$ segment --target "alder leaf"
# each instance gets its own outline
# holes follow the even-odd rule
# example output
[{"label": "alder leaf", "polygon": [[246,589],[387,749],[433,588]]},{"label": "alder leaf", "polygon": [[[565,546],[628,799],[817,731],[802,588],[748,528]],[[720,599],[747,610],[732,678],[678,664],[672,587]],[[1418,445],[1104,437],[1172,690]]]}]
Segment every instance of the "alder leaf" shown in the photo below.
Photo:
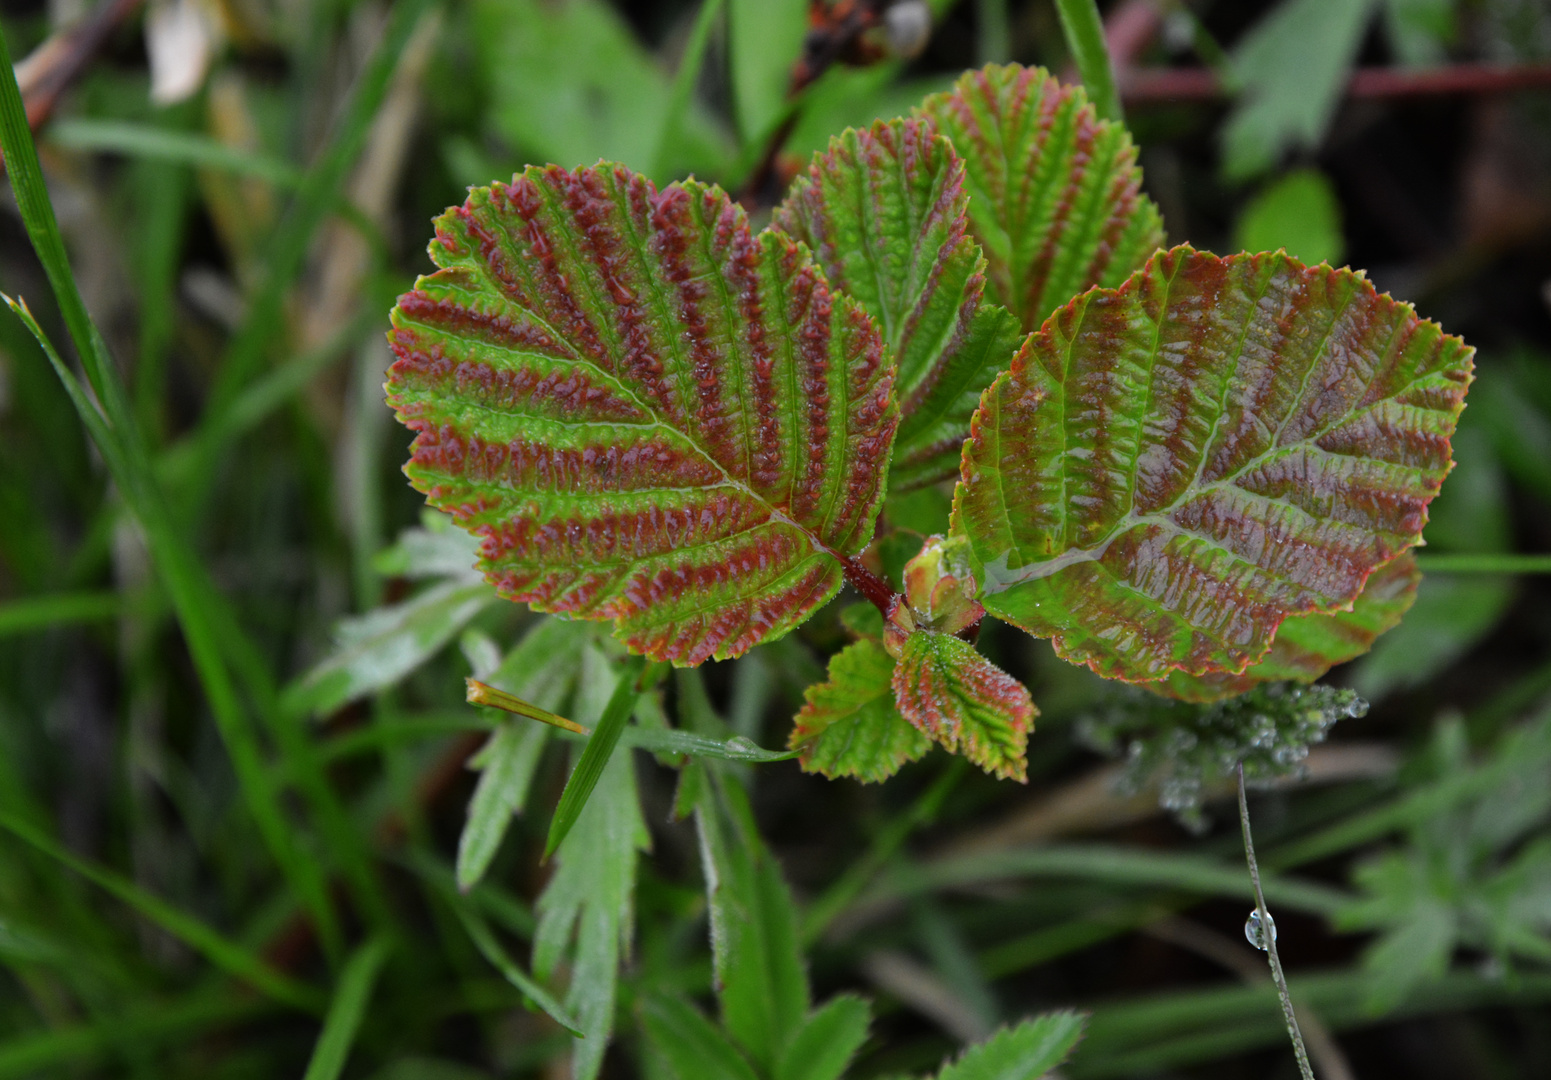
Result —
[{"label": "alder leaf", "polygon": [[891,480],[894,487],[920,485],[953,474],[979,394],[1006,365],[1018,345],[1017,321],[1001,307],[982,304],[986,262],[969,232],[968,199],[964,186],[964,163],[928,120],[880,120],[866,130],[846,129],[795,181],[787,198],[774,214],[772,226],[809,245],[833,286],[858,300],[878,323],[897,363],[896,390],[902,415]]},{"label": "alder leaf", "polygon": [[1038,713],[1025,687],[979,654],[970,644],[952,635],[922,630],[908,635],[892,678],[897,706],[906,719],[950,751],[964,756],[995,776],[1026,782],[1026,748],[1028,735]]},{"label": "alder leaf", "polygon": [[1238,673],[1262,659],[1285,616],[1348,609],[1372,572],[1418,541],[1428,505],[1450,467],[1450,441],[1470,378],[1472,350],[1350,271],[1306,266],[1280,253],[1221,258],[1183,246],[1159,254],[1119,290],[1093,289],[1070,304],[1031,338],[983,399],[966,452],[952,518],[988,611],[1052,642],[1060,655],[1108,677],[1151,682],[1178,671]]},{"label": "alder leaf", "polygon": [[842,563],[868,543],[882,494],[897,416],[882,338],[860,305],[831,290],[805,249],[780,233],[751,234],[744,213],[719,189],[688,181],[661,190],[619,165],[575,169],[530,168],[510,183],[480,188],[440,218],[430,254],[444,269],[420,280],[395,308],[387,399],[416,437],[406,473],[428,500],[482,539],[481,568],[504,595],[541,610],[615,622],[616,633],[636,652],[685,665],[734,656],[790,630],[839,589]]},{"label": "alder leaf", "polygon": [[985,252],[993,294],[1017,316],[1026,331],[1036,328],[1056,309],[1092,285],[1118,286],[1165,241],[1157,207],[1141,191],[1141,174],[1130,135],[1122,124],[1099,119],[1081,87],[1062,85],[1041,68],[991,65],[962,75],[952,91],[927,97],[917,112],[931,119],[965,160],[971,231]]},{"label": "alder leaf", "polygon": [[1195,703],[1207,703],[1242,694],[1263,682],[1284,681],[1311,683],[1337,665],[1367,653],[1379,636],[1396,626],[1414,603],[1421,575],[1413,555],[1407,551],[1372,573],[1350,611],[1288,617],[1280,626],[1264,659],[1239,674],[1216,673],[1193,676],[1174,671],[1166,680],[1144,685],[1160,694]]},{"label": "alder leaf", "polygon": [[805,692],[806,703],[797,715],[788,746],[801,752],[799,760],[804,771],[820,773],[828,777],[851,776],[865,783],[880,782],[895,774],[903,764],[920,758],[931,747],[931,740],[902,716],[895,704],[892,682],[896,663],[877,641],[865,637],[835,654],[830,660],[828,681],[809,686]]}]

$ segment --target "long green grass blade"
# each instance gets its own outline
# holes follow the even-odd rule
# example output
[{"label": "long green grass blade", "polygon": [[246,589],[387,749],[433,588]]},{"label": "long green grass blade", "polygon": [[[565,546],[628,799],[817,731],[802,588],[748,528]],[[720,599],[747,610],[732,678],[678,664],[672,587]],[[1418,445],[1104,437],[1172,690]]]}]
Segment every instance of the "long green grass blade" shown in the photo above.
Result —
[{"label": "long green grass blade", "polygon": [[554,853],[576,822],[598,782],[623,733],[641,689],[641,678],[646,665],[644,659],[637,657],[628,661],[597,725],[594,729],[563,791],[551,822],[544,853],[545,860]]},{"label": "long green grass blade", "polygon": [[287,162],[269,156],[233,148],[210,137],[127,121],[69,118],[54,122],[47,133],[53,142],[70,149],[117,152],[127,155],[218,169],[263,180],[281,187],[293,188],[300,185],[303,174]]},{"label": "long green grass blade", "polygon": [[674,144],[681,135],[685,114],[689,108],[696,82],[701,72],[711,35],[724,5],[724,0],[702,0],[701,6],[690,32],[672,87],[668,105],[662,122],[652,173],[660,183],[672,178],[666,175],[672,161]]},{"label": "long green grass blade", "polygon": [[1490,553],[1462,554],[1418,554],[1416,560],[1418,565],[1425,573],[1484,574],[1506,573],[1511,574],[1551,574],[1551,555],[1521,554],[1496,554]]},{"label": "long green grass blade", "polygon": [[1068,46],[1082,81],[1101,118],[1123,122],[1123,113],[1107,46],[1103,23],[1095,0],[1056,0],[1056,6]]},{"label": "long green grass blade", "polygon": [[78,858],[34,826],[8,813],[0,813],[0,827],[99,886],[178,939],[219,968],[251,985],[281,1003],[309,1011],[321,1010],[321,998],[316,989],[276,970],[248,950],[212,929],[208,925],[116,874]]},{"label": "long green grass blade", "polygon": [[4,36],[0,33],[0,64],[8,74],[0,78],[0,147],[27,232],[44,267],[69,332],[102,409],[92,403],[24,305],[11,304],[44,349],[145,534],[150,552],[173,604],[216,723],[233,762],[246,803],[276,861],[312,915],[326,947],[335,948],[340,936],[321,870],[303,852],[269,782],[258,741],[222,655],[241,634],[225,611],[219,592],[174,525],[167,504],[155,482],[150,459],[121,380],[84,305],[72,273],[43,177]]},{"label": "long green grass blade", "polygon": [[0,637],[21,634],[61,625],[103,621],[117,617],[125,608],[122,598],[113,593],[77,592],[23,598],[0,604]]},{"label": "long green grass blade", "polygon": [[390,951],[385,939],[375,939],[361,947],[353,954],[342,972],[319,1038],[304,1076],[304,1080],[336,1080],[342,1073],[380,971]]}]

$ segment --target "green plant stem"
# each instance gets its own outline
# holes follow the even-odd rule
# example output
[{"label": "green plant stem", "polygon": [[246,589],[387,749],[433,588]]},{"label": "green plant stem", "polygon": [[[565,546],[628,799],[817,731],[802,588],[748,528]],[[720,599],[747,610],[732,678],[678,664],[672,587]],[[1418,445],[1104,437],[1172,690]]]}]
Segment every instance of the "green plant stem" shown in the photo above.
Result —
[{"label": "green plant stem", "polygon": [[126,605],[116,593],[72,592],[21,598],[0,605],[0,637],[20,634],[60,625],[91,622],[114,618],[123,612]]},{"label": "green plant stem", "polygon": [[1237,787],[1241,827],[1247,863],[1255,895],[1261,936],[1278,993],[1287,1028],[1303,1080],[1316,1080],[1314,1075],[1292,1003],[1286,979],[1279,958],[1274,927],[1265,902],[1253,846],[1242,762],[1237,767]]},{"label": "green plant stem", "polygon": [[1103,24],[1095,0],[1055,0],[1065,37],[1083,83],[1100,118],[1122,123],[1124,119],[1114,75],[1107,47]]},{"label": "green plant stem", "polygon": [[1438,573],[1466,573],[1551,574],[1551,555],[1474,553],[1476,554],[1418,554],[1417,561],[1419,568],[1425,572]]}]

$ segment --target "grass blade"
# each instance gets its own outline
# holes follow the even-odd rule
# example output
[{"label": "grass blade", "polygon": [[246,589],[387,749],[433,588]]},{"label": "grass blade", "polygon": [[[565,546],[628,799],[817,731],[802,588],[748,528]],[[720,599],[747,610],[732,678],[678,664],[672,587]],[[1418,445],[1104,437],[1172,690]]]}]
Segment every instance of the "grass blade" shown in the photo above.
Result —
[{"label": "grass blade", "polygon": [[645,665],[644,658],[635,657],[628,661],[607,705],[564,789],[554,814],[546,842],[544,858],[549,859],[576,822],[598,782],[622,735],[642,687],[642,676]]},{"label": "grass blade", "polygon": [[673,146],[681,131],[684,117],[689,107],[697,79],[701,71],[711,35],[724,4],[723,0],[703,0],[694,22],[674,79],[668,104],[661,126],[652,172],[659,184],[673,178],[667,175],[670,165]]},{"label": "grass blade", "polygon": [[1416,562],[1422,570],[1429,573],[1480,574],[1502,573],[1517,574],[1551,574],[1551,555],[1534,554],[1478,553],[1462,554],[1418,554]]},{"label": "grass blade", "polygon": [[1081,79],[1100,118],[1123,122],[1123,113],[1107,46],[1103,23],[1095,0],[1056,0],[1056,5],[1066,40]]},{"label": "grass blade", "polygon": [[115,593],[76,592],[24,598],[0,604],[0,637],[16,635],[60,625],[108,620],[118,616],[124,609],[124,601]]},{"label": "grass blade", "polygon": [[303,1080],[337,1080],[343,1070],[351,1047],[362,1020],[378,975],[389,953],[387,942],[379,938],[365,944],[354,953],[343,970],[320,1035]]},{"label": "grass blade", "polygon": [[126,121],[83,118],[69,118],[56,121],[49,128],[49,139],[61,146],[78,150],[117,152],[125,155],[218,169],[263,180],[280,187],[294,188],[300,185],[303,174],[287,162],[267,155],[253,153],[229,146],[210,137]]},{"label": "grass blade", "polygon": [[318,1011],[321,1006],[320,996],[314,988],[274,969],[243,947],[220,934],[202,922],[118,875],[78,858],[35,827],[10,814],[0,813],[0,827],[99,886],[184,943],[219,968],[251,985],[281,1003],[308,1011]]}]

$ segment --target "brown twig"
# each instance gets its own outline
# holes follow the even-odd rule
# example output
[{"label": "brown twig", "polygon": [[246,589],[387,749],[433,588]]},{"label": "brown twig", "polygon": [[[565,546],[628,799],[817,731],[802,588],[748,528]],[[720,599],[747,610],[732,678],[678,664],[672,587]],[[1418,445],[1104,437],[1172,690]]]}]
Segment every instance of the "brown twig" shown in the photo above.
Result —
[{"label": "brown twig", "polygon": [[[1526,89],[1551,88],[1551,65],[1508,65],[1460,64],[1427,71],[1411,71],[1386,67],[1358,68],[1345,89],[1347,98],[1389,100],[1459,94],[1470,95],[1497,94]],[[1213,72],[1204,68],[1125,68],[1117,76],[1123,101],[1127,106],[1172,103],[1213,101],[1230,97],[1230,92]]]},{"label": "brown twig", "polygon": [[107,0],[83,20],[53,34],[16,66],[16,77],[22,93],[30,126],[35,131],[49,119],[65,90],[84,72],[91,61],[114,33],[138,11],[145,0]]}]

